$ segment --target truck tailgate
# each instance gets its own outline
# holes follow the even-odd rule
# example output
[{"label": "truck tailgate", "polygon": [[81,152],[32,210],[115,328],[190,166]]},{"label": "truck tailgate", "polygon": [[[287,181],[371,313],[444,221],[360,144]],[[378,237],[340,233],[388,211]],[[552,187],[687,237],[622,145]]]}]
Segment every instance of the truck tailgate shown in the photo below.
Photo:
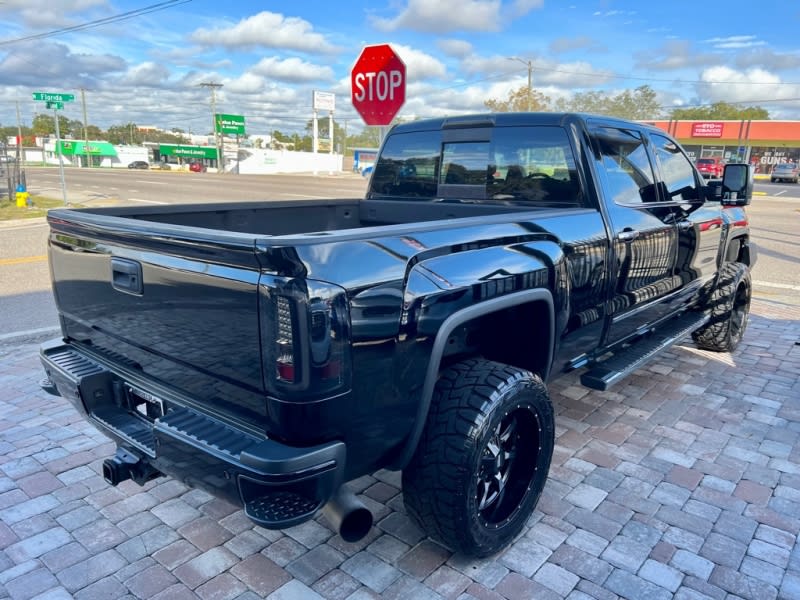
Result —
[{"label": "truck tailgate", "polygon": [[197,405],[206,411],[252,425],[263,421],[266,408],[261,367],[258,298],[259,265],[255,255],[253,237],[246,234],[203,230],[202,239],[192,228],[60,210],[50,214],[49,258],[55,296],[65,338],[110,363],[136,370],[179,394],[183,400]]}]

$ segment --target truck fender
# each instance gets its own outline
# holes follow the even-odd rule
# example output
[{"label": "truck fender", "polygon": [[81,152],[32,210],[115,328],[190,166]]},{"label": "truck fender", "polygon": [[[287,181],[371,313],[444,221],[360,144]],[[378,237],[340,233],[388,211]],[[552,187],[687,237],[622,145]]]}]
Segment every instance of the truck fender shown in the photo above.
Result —
[{"label": "truck fender", "polygon": [[549,289],[530,289],[487,300],[478,304],[463,309],[449,316],[442,324],[435,338],[412,430],[395,463],[396,470],[402,470],[412,458],[424,428],[439,373],[440,365],[449,337],[458,327],[467,322],[489,314],[519,305],[535,302],[544,302],[549,312],[548,352],[547,367],[544,374],[544,379],[552,364],[554,347],[555,317],[553,297]]}]

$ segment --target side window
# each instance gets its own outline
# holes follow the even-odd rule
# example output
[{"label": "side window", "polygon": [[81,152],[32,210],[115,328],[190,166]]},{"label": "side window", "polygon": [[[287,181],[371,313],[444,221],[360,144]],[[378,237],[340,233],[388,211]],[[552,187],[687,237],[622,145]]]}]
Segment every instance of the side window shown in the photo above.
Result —
[{"label": "side window", "polygon": [[534,206],[561,207],[578,207],[584,204],[575,158],[566,132],[562,127],[537,126],[531,127],[499,127],[494,130],[492,146],[485,172],[488,199],[499,201],[507,201]]},{"label": "side window", "polygon": [[639,133],[635,131],[608,127],[599,127],[594,130],[593,134],[599,154],[596,158],[606,173],[610,195],[616,204],[637,204],[657,201],[655,179],[644,141]]},{"label": "side window", "polygon": [[675,201],[688,201],[697,200],[699,196],[694,168],[679,146],[673,140],[657,134],[651,134],[651,138],[656,150],[656,154],[668,199]]},{"label": "side window", "polygon": [[382,195],[406,198],[434,198],[437,193],[437,185],[441,137],[440,130],[393,134],[387,139],[375,168],[371,182],[372,192]]}]

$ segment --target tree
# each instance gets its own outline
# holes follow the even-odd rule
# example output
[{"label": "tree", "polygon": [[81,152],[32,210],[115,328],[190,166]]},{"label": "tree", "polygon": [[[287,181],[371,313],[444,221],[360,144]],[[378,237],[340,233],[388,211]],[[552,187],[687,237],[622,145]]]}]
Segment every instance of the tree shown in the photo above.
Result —
[{"label": "tree", "polygon": [[490,99],[484,102],[484,105],[493,112],[511,112],[534,111],[546,111],[550,109],[551,99],[535,89],[530,89],[525,85],[511,91],[507,99]]},{"label": "tree", "polygon": [[593,91],[574,94],[571,98],[559,100],[556,104],[556,110],[566,112],[583,112],[595,114],[602,114],[632,120],[642,120],[658,118],[661,114],[661,110],[656,93],[649,85],[644,85],[632,90],[625,90],[612,96],[603,91]]},{"label": "tree", "polygon": [[[51,115],[45,114],[38,114],[34,116],[32,123],[32,129],[35,136],[46,136],[55,134],[55,120]],[[62,137],[68,135],[69,131],[69,120],[62,115],[58,115],[59,131]]]},{"label": "tree", "polygon": [[729,103],[720,101],[707,106],[688,108],[675,108],[670,114],[670,119],[681,120],[770,120],[769,112],[764,108],[757,106],[740,107]]}]

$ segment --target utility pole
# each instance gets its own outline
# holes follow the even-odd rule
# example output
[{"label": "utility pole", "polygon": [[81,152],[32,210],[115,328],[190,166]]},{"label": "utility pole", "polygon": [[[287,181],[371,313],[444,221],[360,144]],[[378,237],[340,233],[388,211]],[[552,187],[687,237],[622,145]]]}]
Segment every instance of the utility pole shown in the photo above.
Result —
[{"label": "utility pole", "polygon": [[212,131],[214,136],[215,146],[217,148],[218,158],[218,168],[219,172],[224,173],[224,148],[220,149],[220,139],[217,132],[216,113],[216,91],[224,85],[216,82],[204,82],[199,84],[202,87],[208,87],[211,91],[212,126]]},{"label": "utility pole", "polygon": [[89,152],[88,127],[87,113],[85,93],[85,88],[80,88],[82,107],[83,119],[84,149],[84,155],[86,159],[86,166],[91,168],[91,160]]},{"label": "utility pole", "polygon": [[15,188],[21,181],[21,163],[24,157],[24,153],[22,147],[23,139],[21,126],[20,107],[18,99],[16,102],[16,108],[17,126],[18,132],[16,148],[15,183]]},{"label": "utility pole", "polygon": [[527,110],[530,112],[532,109],[532,75],[533,69],[531,60],[525,60],[518,57],[509,57],[510,60],[514,60],[526,65],[528,73],[528,81],[527,86],[528,90],[527,101]]}]

